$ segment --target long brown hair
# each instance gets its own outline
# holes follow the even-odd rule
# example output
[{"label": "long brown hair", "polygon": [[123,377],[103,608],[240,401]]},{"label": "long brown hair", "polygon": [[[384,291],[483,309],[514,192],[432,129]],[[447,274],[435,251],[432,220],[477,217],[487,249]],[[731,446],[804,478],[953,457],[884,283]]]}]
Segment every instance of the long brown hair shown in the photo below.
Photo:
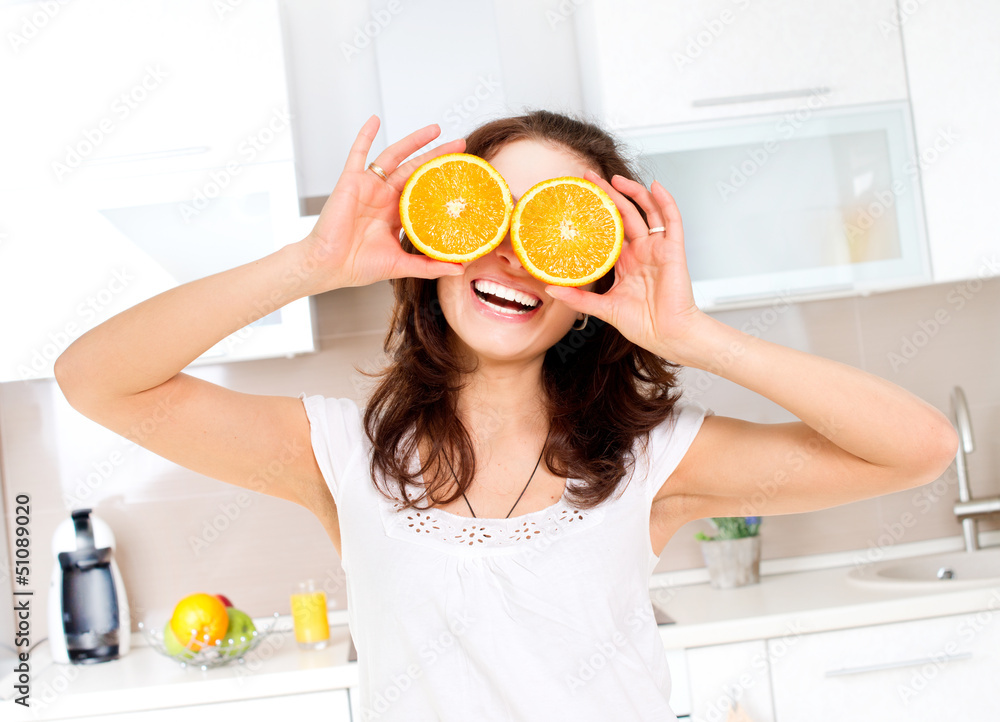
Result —
[{"label": "long brown hair", "polygon": [[[453,502],[469,489],[475,476],[475,456],[471,436],[457,413],[461,377],[474,369],[465,368],[449,343],[448,328],[438,300],[436,281],[413,278],[392,280],[395,304],[384,348],[391,362],[383,371],[371,375],[379,378],[364,413],[365,430],[373,446],[371,478],[393,480],[400,494],[382,490],[390,499],[402,499],[405,508],[423,508]],[[630,342],[610,325],[592,317],[583,331],[570,330],[544,357],[542,377],[551,432],[543,456],[553,474],[586,482],[582,486],[567,488],[567,499],[578,508],[592,508],[611,496],[634,461],[633,448],[637,438],[644,444],[647,432],[668,417],[680,393],[676,391],[678,366]],[[597,125],[547,111],[534,111],[522,116],[491,121],[473,131],[466,139],[466,152],[490,160],[505,144],[522,139],[540,141],[574,153],[606,180],[616,174],[637,179],[614,139]],[[458,488],[447,499],[438,494],[451,478],[437,472],[448,468],[448,461],[458,478]],[[421,439],[429,444],[429,454],[417,472],[410,473],[410,460],[417,457]],[[595,283],[594,292],[603,293],[615,282],[613,270]],[[419,485],[418,475],[424,475],[426,485],[417,499],[411,499],[405,485]],[[404,235],[403,248],[412,254],[418,252]],[[417,503],[429,498],[427,507],[417,507]]]}]

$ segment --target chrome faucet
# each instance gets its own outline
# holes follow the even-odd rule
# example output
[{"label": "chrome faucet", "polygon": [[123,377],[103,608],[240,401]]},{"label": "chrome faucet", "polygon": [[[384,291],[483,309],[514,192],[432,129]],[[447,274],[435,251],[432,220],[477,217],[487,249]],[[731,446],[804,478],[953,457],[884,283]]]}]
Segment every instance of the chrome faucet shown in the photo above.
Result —
[{"label": "chrome faucet", "polygon": [[961,387],[956,386],[952,391],[951,402],[960,442],[956,456],[956,468],[959,486],[959,501],[954,504],[954,512],[962,524],[966,552],[971,552],[979,549],[977,517],[984,515],[1000,512],[1000,497],[972,500],[966,454],[973,452],[975,448],[969,412],[964,392]]}]

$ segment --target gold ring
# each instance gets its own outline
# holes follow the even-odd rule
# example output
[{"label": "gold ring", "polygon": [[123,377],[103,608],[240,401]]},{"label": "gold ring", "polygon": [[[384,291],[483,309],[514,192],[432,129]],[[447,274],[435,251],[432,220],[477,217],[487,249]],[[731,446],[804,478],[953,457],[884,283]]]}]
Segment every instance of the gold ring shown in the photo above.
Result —
[{"label": "gold ring", "polygon": [[665,227],[659,226],[658,227],[650,228],[648,232],[649,235],[653,235],[651,234],[659,232],[663,232],[665,231]]},{"label": "gold ring", "polygon": [[376,162],[372,162],[368,165],[367,169],[372,171],[382,179],[382,180],[387,182],[387,176],[382,168],[375,163]]}]

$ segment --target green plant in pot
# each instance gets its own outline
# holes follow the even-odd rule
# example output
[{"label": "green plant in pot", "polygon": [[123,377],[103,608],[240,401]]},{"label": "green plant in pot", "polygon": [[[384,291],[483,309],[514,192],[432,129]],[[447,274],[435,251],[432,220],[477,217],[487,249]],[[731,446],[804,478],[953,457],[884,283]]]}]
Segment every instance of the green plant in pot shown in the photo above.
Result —
[{"label": "green plant in pot", "polygon": [[762,517],[724,517],[710,519],[716,533],[711,536],[699,531],[695,536],[701,541],[702,554],[709,572],[711,586],[715,588],[730,588],[759,583],[760,545],[759,529]]}]

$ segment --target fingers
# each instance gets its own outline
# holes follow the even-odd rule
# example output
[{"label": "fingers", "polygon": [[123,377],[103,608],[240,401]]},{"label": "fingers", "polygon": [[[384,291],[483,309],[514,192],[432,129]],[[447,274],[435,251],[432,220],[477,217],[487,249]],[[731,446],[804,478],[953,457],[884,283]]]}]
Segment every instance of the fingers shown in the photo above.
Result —
[{"label": "fingers", "polygon": [[683,238],[683,227],[680,213],[676,203],[672,196],[658,181],[654,181],[651,190],[653,196],[659,204],[664,213],[666,230],[668,237],[673,238]]},{"label": "fingers", "polygon": [[595,183],[611,196],[622,216],[625,239],[631,239],[647,235],[647,228],[640,213],[630,201],[611,185],[597,174],[588,170],[585,174],[585,179]]},{"label": "fingers", "polygon": [[380,125],[380,121],[374,113],[363,125],[350,150],[345,165],[344,171],[365,171],[367,157]]},{"label": "fingers", "polygon": [[611,304],[607,296],[578,288],[552,285],[546,285],[544,291],[551,297],[564,303],[574,310],[591,315],[607,322]]},{"label": "fingers", "polygon": [[453,263],[438,261],[422,255],[410,254],[404,254],[405,258],[401,258],[397,269],[401,277],[409,277],[427,279],[434,279],[444,276],[463,274],[465,269],[460,263]]},{"label": "fingers", "polygon": [[463,152],[465,148],[465,138],[459,138],[443,144],[399,166],[390,176],[390,183],[396,190],[401,192],[407,180],[417,168],[436,157],[449,153]]},{"label": "fingers", "polygon": [[401,162],[439,136],[441,131],[437,124],[431,124],[415,131],[389,146],[379,154],[375,161],[389,176],[397,169]]},{"label": "fingers", "polygon": [[[612,178],[612,186],[636,201],[645,213],[648,227],[664,226],[663,212],[651,193],[640,183],[628,179],[622,176],[617,175]],[[629,237],[634,239],[648,234],[648,229],[645,225],[643,228]]]}]

